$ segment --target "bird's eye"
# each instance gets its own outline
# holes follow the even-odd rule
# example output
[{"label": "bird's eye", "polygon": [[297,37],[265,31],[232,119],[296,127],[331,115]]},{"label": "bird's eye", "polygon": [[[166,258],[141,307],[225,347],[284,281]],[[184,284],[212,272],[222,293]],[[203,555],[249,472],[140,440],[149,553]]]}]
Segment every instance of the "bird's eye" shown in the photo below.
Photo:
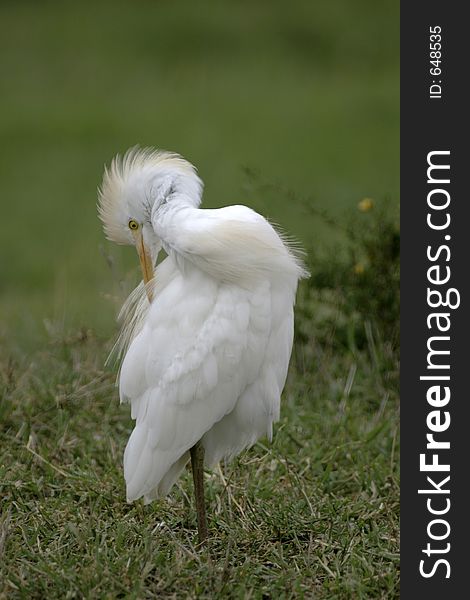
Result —
[{"label": "bird's eye", "polygon": [[129,228],[134,231],[138,229],[139,227],[138,223],[135,220],[131,219],[128,224]]}]

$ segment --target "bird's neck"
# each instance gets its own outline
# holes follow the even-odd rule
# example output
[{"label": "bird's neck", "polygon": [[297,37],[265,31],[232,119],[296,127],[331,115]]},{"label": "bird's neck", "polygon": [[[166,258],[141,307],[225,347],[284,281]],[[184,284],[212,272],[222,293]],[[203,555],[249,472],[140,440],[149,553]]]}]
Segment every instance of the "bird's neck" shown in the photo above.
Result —
[{"label": "bird's neck", "polygon": [[160,205],[152,214],[152,226],[157,236],[161,239],[163,244],[172,244],[177,233],[183,229],[185,224],[192,221],[194,213],[198,211],[191,198],[183,194],[175,194],[166,202]]}]

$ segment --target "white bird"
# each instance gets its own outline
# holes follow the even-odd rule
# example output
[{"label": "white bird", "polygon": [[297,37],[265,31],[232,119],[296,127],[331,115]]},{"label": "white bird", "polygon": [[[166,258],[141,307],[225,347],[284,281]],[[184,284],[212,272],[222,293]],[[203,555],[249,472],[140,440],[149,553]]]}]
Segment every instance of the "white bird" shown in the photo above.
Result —
[{"label": "white bird", "polygon": [[[119,387],[121,402],[130,402],[132,417],[136,422],[124,453],[124,472],[129,502],[143,497],[146,502],[167,495],[191,457],[192,462],[200,541],[207,536],[203,489],[203,463],[210,468],[220,460],[232,458],[265,435],[271,440],[273,423],[279,419],[281,393],[285,383],[293,340],[293,309],[298,280],[307,275],[297,251],[260,215],[246,206],[237,205],[216,209],[200,209],[203,185],[193,166],[177,154],[149,149],[132,148],[122,158],[117,156],[105,172],[99,194],[98,210],[107,238],[117,243],[136,245],[143,273],[143,281],[127,300],[122,312],[124,323],[117,345],[123,359],[120,370]],[[157,257],[162,247],[167,256],[155,269]]]}]

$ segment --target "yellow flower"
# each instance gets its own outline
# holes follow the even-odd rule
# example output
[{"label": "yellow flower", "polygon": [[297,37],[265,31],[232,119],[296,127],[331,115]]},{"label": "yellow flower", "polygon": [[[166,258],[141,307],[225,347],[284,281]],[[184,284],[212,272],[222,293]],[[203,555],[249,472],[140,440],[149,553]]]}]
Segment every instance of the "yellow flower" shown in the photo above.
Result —
[{"label": "yellow flower", "polygon": [[362,275],[364,272],[365,268],[363,264],[361,263],[356,263],[353,269],[355,274],[358,275]]},{"label": "yellow flower", "polygon": [[363,198],[358,204],[358,209],[362,212],[367,212],[371,210],[373,208],[374,204],[373,200],[370,198]]}]

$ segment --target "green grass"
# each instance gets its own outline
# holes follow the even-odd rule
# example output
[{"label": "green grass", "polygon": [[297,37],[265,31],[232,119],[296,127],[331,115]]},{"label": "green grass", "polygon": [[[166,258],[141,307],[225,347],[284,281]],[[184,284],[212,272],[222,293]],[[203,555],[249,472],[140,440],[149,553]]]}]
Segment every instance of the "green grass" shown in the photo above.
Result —
[{"label": "green grass", "polygon": [[[52,338],[48,347],[27,362],[2,361],[2,382],[0,460],[0,492],[2,499],[0,597],[11,598],[217,598],[398,598],[398,413],[396,357],[387,344],[380,344],[370,324],[366,322],[368,344],[360,351],[338,350],[334,329],[325,329],[320,344],[311,337],[297,343],[273,445],[263,441],[222,470],[205,473],[211,538],[207,550],[198,550],[191,476],[186,474],[169,500],[143,506],[140,502],[127,506],[121,465],[123,449],[132,426],[128,406],[119,406],[112,373],[101,367],[109,345],[85,330],[67,338]],[[312,325],[300,318],[300,340]],[[301,302],[308,302],[305,288]]]}]

